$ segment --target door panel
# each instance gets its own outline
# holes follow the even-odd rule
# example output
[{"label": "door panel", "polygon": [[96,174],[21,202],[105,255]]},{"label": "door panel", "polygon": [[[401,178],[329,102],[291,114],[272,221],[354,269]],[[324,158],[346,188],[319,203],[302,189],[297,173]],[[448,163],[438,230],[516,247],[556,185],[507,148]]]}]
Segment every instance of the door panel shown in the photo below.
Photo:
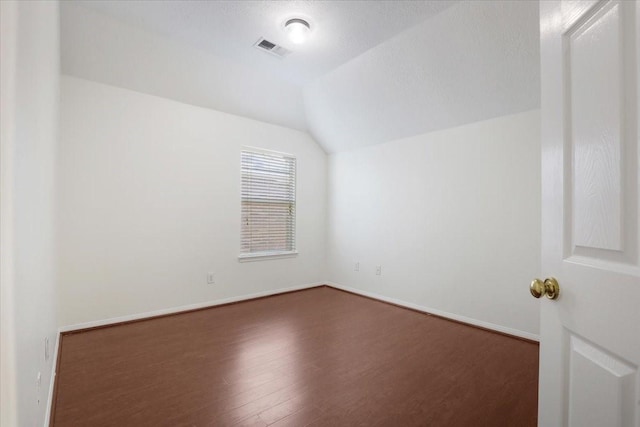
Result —
[{"label": "door panel", "polygon": [[569,376],[569,384],[568,393],[571,397],[569,401],[569,426],[581,426],[596,425],[601,426],[620,427],[633,425],[634,402],[633,397],[636,393],[634,380],[638,373],[637,367],[632,366],[601,348],[573,334],[570,338]]},{"label": "door panel", "polygon": [[578,262],[618,269],[626,267],[638,267],[637,198],[637,172],[636,83],[637,77],[634,33],[633,4],[629,2],[603,1],[580,13],[574,13],[563,33],[563,76],[565,119],[564,125],[566,154],[565,171],[566,198],[565,257],[573,257]]},{"label": "door panel", "polygon": [[638,32],[639,13],[636,1],[580,1],[552,0],[541,2],[542,131],[543,187],[542,222],[543,272],[558,279],[561,289],[559,299],[541,301],[539,425],[547,427],[564,426],[640,426],[640,287],[638,167]]},{"label": "door panel", "polygon": [[566,97],[568,112],[568,139],[572,152],[572,198],[573,247],[591,248],[618,251],[622,250],[622,215],[621,112],[621,81],[622,59],[620,42],[621,36],[620,5],[610,1],[605,7],[595,8],[597,12],[588,19],[581,19],[564,34],[565,58],[565,85],[570,95]]}]

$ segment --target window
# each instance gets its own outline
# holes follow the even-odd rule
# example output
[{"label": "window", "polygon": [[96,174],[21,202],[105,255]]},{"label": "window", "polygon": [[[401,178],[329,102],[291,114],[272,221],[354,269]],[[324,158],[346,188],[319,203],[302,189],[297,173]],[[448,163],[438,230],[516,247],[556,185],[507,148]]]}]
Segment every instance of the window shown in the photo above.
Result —
[{"label": "window", "polygon": [[249,258],[295,254],[295,224],[296,202],[295,188],[296,180],[296,161],[295,157],[285,154],[273,152],[243,150],[241,154],[241,177],[242,181],[241,194],[241,249],[240,258]]}]

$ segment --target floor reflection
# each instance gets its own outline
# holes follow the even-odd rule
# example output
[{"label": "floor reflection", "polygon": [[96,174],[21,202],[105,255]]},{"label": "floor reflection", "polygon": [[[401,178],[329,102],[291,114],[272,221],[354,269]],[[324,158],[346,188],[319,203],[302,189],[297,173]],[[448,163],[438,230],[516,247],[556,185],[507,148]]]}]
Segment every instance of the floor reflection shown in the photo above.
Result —
[{"label": "floor reflection", "polygon": [[303,350],[299,345],[300,341],[293,324],[294,318],[276,316],[272,318],[263,318],[250,325],[242,341],[236,343],[232,367],[223,380],[228,384],[229,392],[233,397],[233,405],[232,417],[235,422],[246,418],[247,423],[260,425],[261,421],[267,425],[308,405],[306,398],[307,394],[301,373],[303,369],[301,354]]}]

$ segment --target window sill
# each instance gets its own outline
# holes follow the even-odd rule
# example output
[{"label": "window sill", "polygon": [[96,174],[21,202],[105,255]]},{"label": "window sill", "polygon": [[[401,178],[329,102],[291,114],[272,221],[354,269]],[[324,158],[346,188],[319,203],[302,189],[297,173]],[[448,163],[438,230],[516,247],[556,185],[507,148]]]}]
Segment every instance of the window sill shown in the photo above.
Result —
[{"label": "window sill", "polygon": [[238,256],[239,262],[245,262],[258,261],[272,259],[289,258],[296,257],[299,253],[296,251],[292,251],[290,252],[266,252],[258,253],[242,254]]}]

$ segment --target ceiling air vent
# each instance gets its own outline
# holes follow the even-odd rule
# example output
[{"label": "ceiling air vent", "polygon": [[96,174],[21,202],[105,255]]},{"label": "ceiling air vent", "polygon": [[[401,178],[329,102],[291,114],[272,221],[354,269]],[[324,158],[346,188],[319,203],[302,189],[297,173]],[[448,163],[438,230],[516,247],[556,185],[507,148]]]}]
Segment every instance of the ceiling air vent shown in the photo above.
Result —
[{"label": "ceiling air vent", "polygon": [[292,52],[287,49],[263,38],[261,38],[253,45],[258,49],[271,54],[277,57],[283,58]]}]

